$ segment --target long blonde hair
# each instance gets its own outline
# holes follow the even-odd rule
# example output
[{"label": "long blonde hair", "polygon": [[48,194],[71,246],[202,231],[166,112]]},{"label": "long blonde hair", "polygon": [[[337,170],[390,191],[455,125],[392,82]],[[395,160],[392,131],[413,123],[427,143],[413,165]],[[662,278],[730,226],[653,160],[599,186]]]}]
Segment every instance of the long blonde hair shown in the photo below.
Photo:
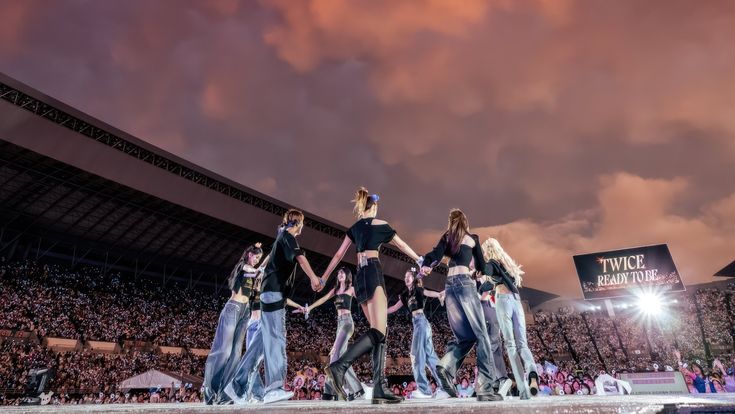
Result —
[{"label": "long blonde hair", "polygon": [[364,187],[360,187],[356,192],[353,200],[354,206],[353,210],[358,219],[362,218],[365,212],[371,209],[377,202],[376,197],[369,195],[368,190]]},{"label": "long blonde hair", "polygon": [[507,271],[514,279],[517,287],[521,287],[522,279],[522,275],[526,273],[521,268],[522,266],[517,264],[504,250],[496,239],[492,238],[488,238],[483,242],[482,247],[484,257],[486,261],[494,259],[501,263]]}]

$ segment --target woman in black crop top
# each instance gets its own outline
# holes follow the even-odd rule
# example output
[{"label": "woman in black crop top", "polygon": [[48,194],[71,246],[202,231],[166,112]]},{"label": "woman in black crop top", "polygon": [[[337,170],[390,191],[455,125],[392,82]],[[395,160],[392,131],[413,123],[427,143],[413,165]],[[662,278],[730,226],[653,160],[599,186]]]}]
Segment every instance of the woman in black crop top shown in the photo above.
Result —
[{"label": "woman in black crop top", "polygon": [[206,361],[204,383],[204,395],[206,404],[213,404],[225,395],[221,391],[231,378],[226,378],[233,375],[242,353],[242,348],[247,329],[246,325],[249,318],[249,298],[252,293],[258,271],[256,267],[261,258],[263,253],[260,242],[246,248],[237,264],[233,269],[228,281],[231,292],[231,297],[221,311],[212,347]]},{"label": "woman in black crop top", "polygon": [[[330,363],[334,362],[346,352],[349,342],[354,332],[354,324],[351,311],[352,298],[356,296],[352,282],[352,272],[346,267],[342,267],[337,272],[337,285],[326,294],[311,305],[306,311],[308,312],[318,307],[333,297],[335,298],[334,302],[337,313],[338,322],[335,341],[330,352]],[[350,367],[345,374],[345,385],[349,391],[348,400],[359,398],[365,394],[362,386],[353,369]],[[331,380],[327,379],[322,399],[327,400],[337,399],[337,395]],[[303,310],[297,309],[293,313],[303,313]]]},{"label": "woman in black crop top", "polygon": [[448,394],[439,387],[433,396],[429,381],[426,375],[425,368],[429,368],[437,384],[441,383],[435,369],[439,361],[433,345],[431,326],[424,314],[424,308],[426,301],[426,297],[433,297],[439,299],[443,304],[443,292],[435,292],[423,288],[423,283],[418,279],[414,267],[405,273],[404,278],[406,289],[401,293],[397,302],[387,310],[389,315],[406,305],[412,314],[413,331],[410,354],[411,358],[413,375],[418,389],[412,392],[412,399],[426,399],[430,398],[443,399],[448,398]]},{"label": "woman in black crop top", "polygon": [[442,387],[452,397],[458,396],[453,380],[459,367],[473,346],[477,345],[478,384],[476,390],[478,401],[495,401],[504,399],[493,390],[499,387],[498,378],[494,368],[494,361],[482,308],[470,267],[473,260],[475,268],[482,273],[487,273],[487,264],[484,260],[478,236],[470,233],[467,217],[460,209],[452,209],[449,215],[448,228],[435,248],[424,257],[424,262],[430,265],[422,268],[422,274],[429,274],[432,266],[441,261],[444,256],[449,258],[449,268],[445,286],[445,304],[450,326],[457,340],[448,343],[447,352],[440,362],[437,371]]},{"label": "woman in black crop top", "polygon": [[335,389],[342,399],[346,397],[342,389],[345,374],[355,359],[368,352],[372,352],[374,390],[372,402],[376,404],[402,402],[402,398],[391,393],[383,384],[385,357],[385,335],[387,326],[387,301],[382,270],[379,259],[379,251],[381,244],[390,242],[414,260],[418,260],[419,256],[404,242],[397,235],[387,222],[375,218],[377,213],[379,196],[368,194],[367,189],[360,187],[355,196],[355,211],[358,221],[348,230],[343,242],[326,270],[322,280],[326,281],[341,260],[351,244],[356,243],[358,269],[354,282],[356,296],[370,324],[370,330],[352,344],[338,360],[330,364],[326,372],[335,384]]}]

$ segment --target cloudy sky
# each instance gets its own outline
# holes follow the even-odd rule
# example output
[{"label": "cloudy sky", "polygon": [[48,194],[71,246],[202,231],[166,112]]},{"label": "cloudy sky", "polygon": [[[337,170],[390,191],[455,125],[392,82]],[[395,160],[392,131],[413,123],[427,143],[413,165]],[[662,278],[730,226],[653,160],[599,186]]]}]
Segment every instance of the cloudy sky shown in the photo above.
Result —
[{"label": "cloudy sky", "polygon": [[686,284],[710,281],[712,274],[735,258],[735,26],[735,1],[623,0],[434,0],[276,1],[93,0],[0,0],[0,71],[153,144],[246,185],[347,226],[352,222],[350,200],[358,184],[381,195],[381,213],[417,251],[430,248],[442,232],[449,208],[461,207],[480,236],[494,235],[525,268],[527,285],[563,295],[581,296],[571,257],[575,253],[667,242]]}]

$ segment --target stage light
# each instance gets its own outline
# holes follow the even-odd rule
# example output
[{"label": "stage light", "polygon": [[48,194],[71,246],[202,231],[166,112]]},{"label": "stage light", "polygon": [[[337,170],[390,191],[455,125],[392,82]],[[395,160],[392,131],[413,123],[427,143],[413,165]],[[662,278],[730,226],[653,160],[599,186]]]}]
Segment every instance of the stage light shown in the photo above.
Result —
[{"label": "stage light", "polygon": [[637,306],[642,313],[651,316],[656,316],[661,314],[663,309],[663,302],[661,296],[657,295],[653,293],[644,293],[638,296]]}]

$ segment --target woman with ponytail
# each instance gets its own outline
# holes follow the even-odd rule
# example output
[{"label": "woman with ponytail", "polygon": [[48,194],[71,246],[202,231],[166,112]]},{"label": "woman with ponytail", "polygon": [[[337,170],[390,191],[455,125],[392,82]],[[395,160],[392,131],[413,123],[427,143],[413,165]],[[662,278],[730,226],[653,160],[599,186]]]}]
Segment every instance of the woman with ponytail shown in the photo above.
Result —
[{"label": "woman with ponytail", "polygon": [[234,374],[234,370],[241,356],[244,338],[247,330],[246,325],[250,315],[249,299],[252,294],[258,272],[257,265],[263,254],[260,242],[246,248],[240,259],[231,272],[228,282],[231,293],[230,298],[221,311],[212,347],[206,361],[204,383],[204,399],[206,404],[211,405],[223,396],[218,395]]},{"label": "woman with ponytail", "polygon": [[524,272],[521,268],[504,250],[496,239],[488,238],[482,245],[484,259],[489,261],[487,274],[495,285],[496,311],[506,350],[516,382],[518,386],[521,399],[529,399],[531,395],[535,396],[538,392],[538,377],[535,360],[528,346],[524,312],[519,293]]},{"label": "woman with ponytail", "polygon": [[418,262],[419,257],[396,233],[387,222],[376,218],[379,198],[376,194],[371,195],[363,186],[357,190],[354,200],[354,211],[358,219],[356,223],[348,229],[341,245],[322,277],[322,281],[326,281],[344,256],[351,243],[356,243],[358,269],[354,281],[354,285],[356,297],[370,325],[369,331],[355,341],[340,358],[330,364],[326,371],[338,395],[342,400],[347,398],[343,389],[346,374],[354,361],[364,354],[371,353],[372,359],[374,385],[372,403],[377,404],[402,402],[403,398],[395,395],[384,385],[384,373],[386,353],[387,303],[384,278],[379,256],[380,247],[384,243],[392,243],[412,259]]},{"label": "woman with ponytail", "polygon": [[429,274],[433,267],[445,257],[449,257],[448,270],[445,288],[445,303],[450,326],[456,339],[448,344],[446,353],[437,366],[437,371],[442,387],[452,397],[458,397],[453,381],[460,366],[472,347],[476,344],[478,374],[476,391],[477,401],[498,401],[504,398],[493,390],[499,387],[497,374],[494,368],[494,359],[484,319],[482,307],[470,266],[473,260],[475,268],[485,275],[487,271],[487,264],[483,257],[478,236],[470,233],[467,217],[460,209],[452,209],[449,214],[448,228],[434,249],[424,256],[424,262],[429,265],[422,268],[422,274]]},{"label": "woman with ponytail", "polygon": [[[296,266],[299,265],[311,282],[312,289],[319,292],[323,285],[312,269],[296,239],[302,232],[305,217],[301,211],[290,209],[285,213],[269,255],[269,259],[265,268],[261,284],[260,303],[261,313],[260,320],[265,370],[265,388],[264,403],[270,403],[290,399],[294,394],[284,390],[287,364],[286,347],[285,307],[294,284]],[[250,361],[258,351],[254,346],[247,349],[243,358],[243,363],[239,364],[234,379],[224,388],[224,392],[237,404],[248,404],[247,392],[250,373],[246,361]]]}]

